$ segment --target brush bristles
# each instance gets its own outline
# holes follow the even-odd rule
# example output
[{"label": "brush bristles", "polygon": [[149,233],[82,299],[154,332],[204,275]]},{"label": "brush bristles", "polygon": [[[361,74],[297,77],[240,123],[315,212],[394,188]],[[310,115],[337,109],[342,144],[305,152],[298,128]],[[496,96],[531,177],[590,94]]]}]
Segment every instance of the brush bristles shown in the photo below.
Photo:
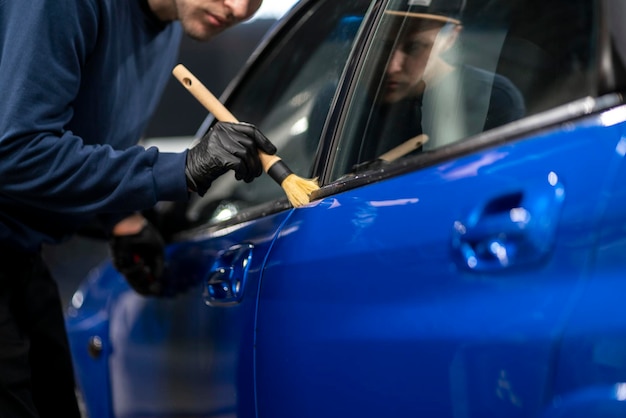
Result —
[{"label": "brush bristles", "polygon": [[304,179],[294,174],[290,174],[285,178],[281,184],[281,186],[284,190],[291,204],[295,207],[299,207],[309,203],[310,201],[310,194],[319,188],[319,186],[316,179]]}]

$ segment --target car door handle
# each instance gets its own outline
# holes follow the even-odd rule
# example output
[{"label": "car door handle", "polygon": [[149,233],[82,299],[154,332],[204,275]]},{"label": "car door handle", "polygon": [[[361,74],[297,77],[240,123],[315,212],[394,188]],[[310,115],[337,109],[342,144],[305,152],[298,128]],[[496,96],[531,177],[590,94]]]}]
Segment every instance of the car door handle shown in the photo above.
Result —
[{"label": "car door handle", "polygon": [[558,219],[564,196],[564,190],[555,173],[550,173],[547,180],[531,182],[525,189],[502,194],[477,207],[465,218],[454,222],[452,244],[455,260],[460,267],[473,271],[494,271],[507,268],[532,265],[542,260],[551,252],[558,223]]},{"label": "car door handle", "polygon": [[209,305],[230,305],[239,303],[242,300],[253,251],[253,246],[249,244],[241,244],[233,246],[219,254],[217,258],[206,277],[203,295],[205,302]]}]

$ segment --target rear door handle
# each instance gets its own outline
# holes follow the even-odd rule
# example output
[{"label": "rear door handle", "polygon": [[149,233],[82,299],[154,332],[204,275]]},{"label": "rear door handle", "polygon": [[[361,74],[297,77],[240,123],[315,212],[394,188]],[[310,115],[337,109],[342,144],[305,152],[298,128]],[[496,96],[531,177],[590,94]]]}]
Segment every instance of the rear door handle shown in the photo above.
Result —
[{"label": "rear door handle", "polygon": [[556,174],[551,172],[546,179],[528,183],[526,188],[497,196],[474,209],[466,218],[455,221],[452,236],[452,246],[456,262],[460,267],[473,271],[495,271],[508,268],[535,264],[549,255],[553,245],[564,195],[564,190]]},{"label": "rear door handle", "polygon": [[205,285],[203,294],[205,301],[208,305],[230,305],[239,303],[242,300],[253,251],[253,246],[249,244],[234,245],[219,255],[205,279]]}]

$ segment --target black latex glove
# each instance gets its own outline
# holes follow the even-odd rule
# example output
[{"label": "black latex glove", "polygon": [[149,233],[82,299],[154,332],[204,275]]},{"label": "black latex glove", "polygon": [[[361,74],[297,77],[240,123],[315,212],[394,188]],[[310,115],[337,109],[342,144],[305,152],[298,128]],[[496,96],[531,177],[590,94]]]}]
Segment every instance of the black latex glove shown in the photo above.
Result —
[{"label": "black latex glove", "polygon": [[214,180],[231,169],[235,171],[236,180],[243,180],[248,183],[262,174],[263,169],[258,156],[258,149],[268,154],[272,155],[276,153],[276,148],[255,126],[247,123],[239,123],[217,122],[207,134],[201,139],[199,143],[188,151],[186,165],[186,175],[189,188],[202,196],[204,195]]},{"label": "black latex glove", "polygon": [[111,254],[114,266],[124,276],[131,287],[138,293],[145,296],[162,296],[167,288],[164,277],[164,251],[165,243],[160,234],[151,223],[147,222],[139,233],[128,235],[114,235],[110,241]]}]

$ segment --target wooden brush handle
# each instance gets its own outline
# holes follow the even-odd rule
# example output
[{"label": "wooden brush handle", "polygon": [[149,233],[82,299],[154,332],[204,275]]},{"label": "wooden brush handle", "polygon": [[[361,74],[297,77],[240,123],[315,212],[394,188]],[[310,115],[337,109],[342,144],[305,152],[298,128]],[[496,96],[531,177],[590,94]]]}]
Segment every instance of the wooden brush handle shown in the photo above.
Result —
[{"label": "wooden brush handle", "polygon": [[378,159],[390,162],[404,156],[409,153],[413,151],[428,141],[428,136],[424,134],[420,134],[420,135],[413,137],[401,144],[379,156]]},{"label": "wooden brush handle", "polygon": [[[235,117],[208,89],[204,84],[200,81],[182,64],[178,64],[173,70],[172,73],[191,94],[219,121],[224,122],[230,122],[237,123],[238,121]],[[278,156],[267,154],[258,149],[259,156],[264,170],[267,173],[271,166],[281,160]]]}]

